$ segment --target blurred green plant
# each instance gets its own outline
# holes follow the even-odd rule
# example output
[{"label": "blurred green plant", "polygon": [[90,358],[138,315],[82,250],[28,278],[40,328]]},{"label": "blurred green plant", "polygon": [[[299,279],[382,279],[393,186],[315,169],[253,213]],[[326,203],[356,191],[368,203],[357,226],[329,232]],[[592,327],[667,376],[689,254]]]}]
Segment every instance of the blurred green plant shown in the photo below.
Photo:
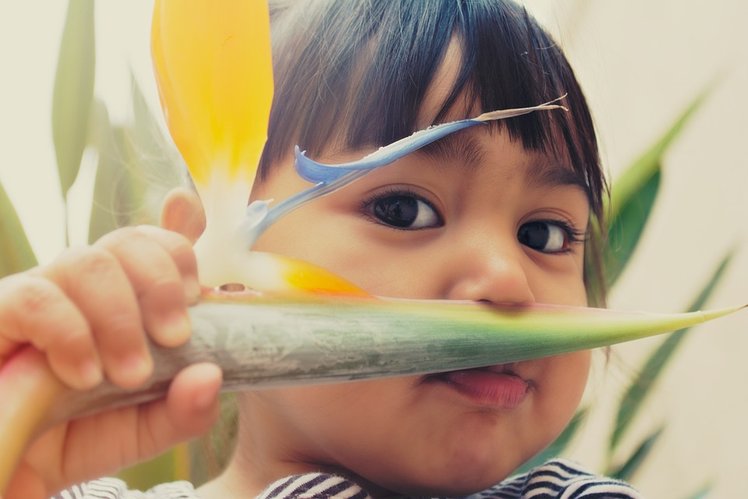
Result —
[{"label": "blurred green plant", "polygon": [[37,261],[18,216],[2,185],[0,183],[0,277],[35,266]]},{"label": "blurred green plant", "polygon": [[[52,132],[63,199],[67,202],[67,195],[70,188],[74,183],[79,173],[81,161],[86,144],[86,134],[88,127],[88,119],[93,97],[95,65],[94,14],[93,0],[75,0],[69,2],[64,30],[61,43],[54,87],[52,107]],[[68,217],[66,208],[65,219],[65,236],[67,242],[69,233],[67,229]]]},{"label": "blurred green plant", "polygon": [[[62,194],[65,199],[71,186],[77,181],[84,152],[88,147],[98,155],[89,230],[90,242],[119,226],[157,222],[159,202],[172,187],[190,184],[181,157],[152,114],[135,79],[131,77],[133,100],[133,120],[126,124],[112,123],[105,104],[94,97],[94,0],[70,0],[68,7],[54,87],[52,116],[53,134]],[[606,211],[608,218],[606,230],[608,244],[604,250],[604,283],[610,290],[627,267],[641,240],[656,201],[662,174],[663,156],[710,93],[710,86],[695,98],[660,138],[626,169],[614,184]],[[621,397],[606,451],[606,462],[600,472],[633,482],[667,427],[664,423],[657,426],[626,455],[619,451],[631,425],[654,390],[662,372],[690,331],[681,330],[669,336],[651,353]],[[178,447],[150,461],[126,470],[121,474],[132,487],[144,489],[163,481],[188,479],[198,484],[207,480],[224,466],[232,448],[235,432],[236,413],[232,398],[226,395],[222,401],[222,420],[206,437]],[[0,183],[0,277],[36,266],[37,261],[13,206]],[[583,407],[576,415],[561,436],[544,451],[522,467],[527,469],[562,453],[582,429],[592,410]],[[710,278],[693,300],[689,310],[701,309],[724,275],[733,255],[732,250],[718,262]],[[711,487],[707,484],[689,497],[706,497]]]}]

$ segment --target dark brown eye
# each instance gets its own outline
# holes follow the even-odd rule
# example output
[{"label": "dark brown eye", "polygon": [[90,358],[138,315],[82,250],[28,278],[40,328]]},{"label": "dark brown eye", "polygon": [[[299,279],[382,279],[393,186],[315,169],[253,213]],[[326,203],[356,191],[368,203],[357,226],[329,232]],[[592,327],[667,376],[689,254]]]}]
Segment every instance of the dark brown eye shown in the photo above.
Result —
[{"label": "dark brown eye", "polygon": [[517,236],[520,243],[534,250],[546,253],[559,253],[567,251],[570,244],[574,239],[574,233],[563,223],[548,221],[534,221],[523,224],[519,229]]},{"label": "dark brown eye", "polygon": [[443,225],[441,218],[434,208],[426,201],[414,195],[405,193],[396,193],[382,196],[370,202],[371,215],[382,223],[399,229],[416,230],[438,227]]}]

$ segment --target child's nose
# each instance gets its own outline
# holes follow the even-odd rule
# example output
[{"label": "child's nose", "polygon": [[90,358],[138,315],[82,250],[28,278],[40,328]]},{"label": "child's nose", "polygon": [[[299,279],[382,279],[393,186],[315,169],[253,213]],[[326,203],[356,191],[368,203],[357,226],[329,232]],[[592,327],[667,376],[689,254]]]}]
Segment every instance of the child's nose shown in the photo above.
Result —
[{"label": "child's nose", "polygon": [[526,256],[515,242],[500,241],[498,239],[486,239],[458,244],[462,249],[454,253],[452,272],[453,276],[447,295],[448,299],[460,300],[483,301],[498,305],[525,305],[536,302],[525,267]]}]

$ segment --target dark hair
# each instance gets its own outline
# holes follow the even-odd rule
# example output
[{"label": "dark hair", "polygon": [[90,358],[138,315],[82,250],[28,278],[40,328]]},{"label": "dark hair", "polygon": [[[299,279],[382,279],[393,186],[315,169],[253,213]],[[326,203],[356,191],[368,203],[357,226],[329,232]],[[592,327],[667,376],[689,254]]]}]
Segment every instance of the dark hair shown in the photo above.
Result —
[{"label": "dark hair", "polygon": [[[600,164],[595,130],[584,95],[565,56],[550,35],[520,6],[508,0],[321,0],[299,1],[271,2],[275,91],[267,142],[260,164],[258,179],[267,178],[271,165],[286,157],[297,143],[311,157],[332,146],[355,148],[382,146],[415,132],[419,107],[454,35],[459,40],[462,51],[460,72],[434,123],[440,122],[457,98],[465,94],[482,112],[540,104],[567,94],[562,102],[570,111],[538,112],[494,123],[527,148],[567,158],[578,175],[585,180],[594,220],[601,226],[603,199],[607,191]],[[599,269],[599,246],[587,247],[588,263]],[[601,303],[603,289],[598,281],[591,286],[599,295],[592,300]],[[584,276],[590,290],[590,278],[600,279],[600,272]]]}]

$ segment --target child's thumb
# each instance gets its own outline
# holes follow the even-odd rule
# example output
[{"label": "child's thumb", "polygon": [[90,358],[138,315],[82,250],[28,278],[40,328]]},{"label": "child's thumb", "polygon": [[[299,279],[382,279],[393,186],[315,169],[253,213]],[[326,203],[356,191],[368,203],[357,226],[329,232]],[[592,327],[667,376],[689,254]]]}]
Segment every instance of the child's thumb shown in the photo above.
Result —
[{"label": "child's thumb", "polygon": [[181,371],[172,382],[165,400],[155,402],[143,407],[143,417],[140,421],[149,426],[144,434],[152,436],[151,442],[140,442],[142,459],[157,454],[181,442],[198,436],[208,431],[218,418],[219,410],[219,394],[222,381],[222,373],[219,367],[213,364],[204,363],[190,366]]},{"label": "child's thumb", "polygon": [[204,230],[206,225],[206,217],[199,196],[192,190],[184,188],[177,188],[168,193],[162,205],[161,220],[161,226],[165,229],[180,233],[189,239],[193,243],[198,239]]}]

